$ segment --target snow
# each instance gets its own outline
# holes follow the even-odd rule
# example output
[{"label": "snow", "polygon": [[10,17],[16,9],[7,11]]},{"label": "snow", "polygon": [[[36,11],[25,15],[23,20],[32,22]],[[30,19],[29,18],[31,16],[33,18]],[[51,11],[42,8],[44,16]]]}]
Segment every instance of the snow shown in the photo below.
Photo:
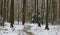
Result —
[{"label": "snow", "polygon": [[12,28],[10,27],[10,23],[6,22],[5,21],[5,26],[3,27],[0,26],[0,35],[60,35],[60,25],[49,25],[49,30],[45,30],[45,25],[43,25],[40,27],[39,28],[37,24],[29,23],[30,22],[26,23],[24,24],[26,25],[22,25],[22,22],[19,22],[19,25],[17,21],[16,23],[15,21],[14,28]]}]

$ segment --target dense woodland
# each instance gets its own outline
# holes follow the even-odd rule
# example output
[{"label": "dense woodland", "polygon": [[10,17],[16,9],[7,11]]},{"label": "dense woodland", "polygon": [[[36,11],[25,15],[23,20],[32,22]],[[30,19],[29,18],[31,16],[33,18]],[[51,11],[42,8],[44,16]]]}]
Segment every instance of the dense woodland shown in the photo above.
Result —
[{"label": "dense woodland", "polygon": [[[54,24],[54,22],[58,21],[60,18],[60,9],[59,11],[60,7],[60,0],[0,0],[0,19],[1,17],[0,21],[3,21],[1,22],[0,23],[0,25],[4,26],[4,22],[6,22],[6,21],[11,23],[11,27],[13,27],[14,21],[18,21],[19,22],[22,21],[23,26],[26,22],[30,22],[37,23],[39,27],[40,26],[42,25],[40,24],[46,24],[46,28],[44,29],[49,29],[48,26],[49,23]],[[19,24],[20,23],[18,23],[18,24]]]}]

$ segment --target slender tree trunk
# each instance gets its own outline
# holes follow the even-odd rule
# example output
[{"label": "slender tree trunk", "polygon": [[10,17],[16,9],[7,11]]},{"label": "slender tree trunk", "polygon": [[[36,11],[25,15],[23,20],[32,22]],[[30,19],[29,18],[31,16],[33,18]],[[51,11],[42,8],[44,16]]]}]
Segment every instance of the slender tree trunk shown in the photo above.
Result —
[{"label": "slender tree trunk", "polygon": [[7,4],[6,2],[7,6],[7,22],[11,22],[9,20],[9,15],[8,17],[9,13],[8,15],[9,11],[9,0],[7,0]]},{"label": "slender tree trunk", "polygon": [[25,20],[25,10],[26,0],[23,0],[23,11],[22,15],[23,14],[22,19],[22,23],[24,26]]},{"label": "slender tree trunk", "polygon": [[47,9],[46,16],[46,25],[45,29],[49,30],[48,23],[48,13],[49,15],[48,8],[48,0],[46,0],[47,2],[47,7],[46,11]]},{"label": "slender tree trunk", "polygon": [[[3,19],[3,0],[1,0],[1,16]],[[0,26],[4,26],[4,22],[2,18],[2,22],[0,22]]]},{"label": "slender tree trunk", "polygon": [[51,3],[51,9],[50,7],[51,15],[51,22],[52,24],[52,20],[53,14],[52,16],[53,11],[52,4],[52,0],[50,1]]},{"label": "slender tree trunk", "polygon": [[13,27],[14,21],[14,0],[11,0],[11,4],[10,11],[10,17],[11,27]]},{"label": "slender tree trunk", "polygon": [[[60,8],[60,0],[59,1],[59,10]],[[60,9],[59,11],[59,19],[60,17]]]},{"label": "slender tree trunk", "polygon": [[59,0],[56,1],[58,1],[57,4],[57,22],[59,18]]},{"label": "slender tree trunk", "polygon": [[3,0],[1,0],[1,16],[2,18],[2,14],[3,10],[2,12],[3,4]]},{"label": "slender tree trunk", "polygon": [[45,0],[42,0],[41,11],[42,15],[41,13],[41,22],[43,26],[44,21],[43,23],[44,15],[44,4]]},{"label": "slender tree trunk", "polygon": [[36,9],[37,15],[37,20],[38,26],[41,26],[39,22],[38,15],[39,15],[38,12],[38,0],[36,0],[36,5],[37,5]]},{"label": "slender tree trunk", "polygon": [[4,0],[4,4],[3,15],[3,24],[6,20],[6,0]]},{"label": "slender tree trunk", "polygon": [[18,4],[18,9],[17,7],[18,11],[18,25],[19,23],[19,0],[17,0]]}]

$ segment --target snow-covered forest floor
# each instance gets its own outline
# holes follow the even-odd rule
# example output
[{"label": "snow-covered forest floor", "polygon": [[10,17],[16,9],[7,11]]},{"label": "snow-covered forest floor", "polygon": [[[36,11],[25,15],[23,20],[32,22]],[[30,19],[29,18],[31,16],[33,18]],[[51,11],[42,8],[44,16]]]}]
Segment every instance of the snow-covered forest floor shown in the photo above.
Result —
[{"label": "snow-covered forest floor", "polygon": [[18,23],[16,22],[15,21],[14,28],[12,28],[10,27],[10,23],[5,22],[5,26],[3,27],[0,26],[0,35],[60,35],[60,25],[49,25],[49,30],[45,30],[45,25],[41,25],[41,27],[37,27],[39,26],[37,24],[29,23],[25,23],[25,25],[22,25],[21,21],[20,24],[16,24]]}]

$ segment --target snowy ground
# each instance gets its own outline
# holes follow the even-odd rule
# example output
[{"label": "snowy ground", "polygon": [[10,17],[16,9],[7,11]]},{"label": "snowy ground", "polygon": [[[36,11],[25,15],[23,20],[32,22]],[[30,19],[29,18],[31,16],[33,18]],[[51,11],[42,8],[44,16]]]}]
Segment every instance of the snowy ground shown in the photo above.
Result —
[{"label": "snowy ground", "polygon": [[14,28],[10,28],[10,24],[6,22],[5,21],[5,26],[4,27],[0,27],[0,35],[60,35],[60,26],[58,25],[49,25],[49,29],[51,30],[45,30],[45,25],[43,25],[40,27],[37,26],[37,24],[27,23],[24,24],[26,25],[22,25],[20,21],[20,24],[16,24],[18,23],[16,22],[15,21]]}]

